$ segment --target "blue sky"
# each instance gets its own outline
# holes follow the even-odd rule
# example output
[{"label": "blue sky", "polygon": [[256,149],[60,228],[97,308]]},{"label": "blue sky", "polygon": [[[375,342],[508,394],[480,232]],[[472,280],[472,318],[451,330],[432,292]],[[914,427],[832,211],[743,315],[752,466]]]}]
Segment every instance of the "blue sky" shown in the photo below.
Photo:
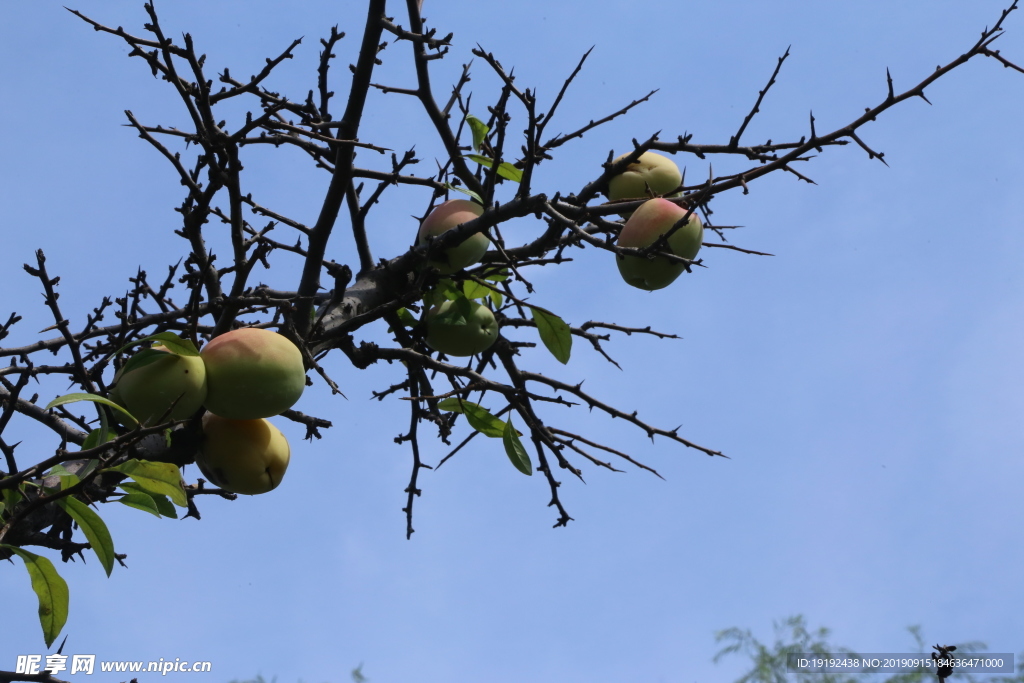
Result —
[{"label": "blue sky", "polygon": [[[622,284],[607,253],[587,249],[563,266],[534,272],[535,301],[575,324],[594,319],[677,332],[683,340],[616,338],[608,346],[622,373],[580,345],[564,368],[537,350],[523,364],[573,383],[585,380],[591,392],[732,458],[715,460],[578,409],[550,415],[659,469],[666,481],[633,469],[618,475],[583,465],[586,484],[566,478],[560,492],[575,522],[555,530],[545,482],[516,473],[496,442],[476,444],[436,471],[422,474],[413,540],[405,541],[402,511],[411,457],[392,441],[408,422],[404,402],[368,400],[398,377],[398,368],[351,369],[339,353],[328,365],[349,399],[332,398],[318,382],[296,408],[334,421],[321,442],[302,442],[302,431],[277,420],[294,445],[291,468],[278,491],[234,502],[202,501],[202,522],[160,520],[126,508],[101,510],[129,567],[106,578],[96,562],[59,566],[72,589],[66,653],[92,653],[105,660],[210,660],[209,682],[251,677],[340,683],[360,661],[371,681],[726,681],[744,671],[742,660],[712,664],[715,631],[737,625],[770,639],[772,621],[796,613],[834,629],[836,642],[865,652],[901,652],[913,646],[906,626],[921,623],[926,642],[986,641],[992,651],[1022,651],[1022,476],[1024,472],[1024,288],[1022,215],[1024,76],[979,59],[927,90],[931,103],[909,101],[861,130],[866,143],[886,153],[888,168],[854,148],[831,149],[802,168],[818,186],[777,174],[714,200],[715,219],[741,226],[734,243],[776,255],[770,258],[706,249],[705,268],[656,293]],[[610,150],[620,153],[655,131],[721,144],[733,134],[788,45],[792,53],[745,141],[799,139],[812,109],[820,132],[843,126],[884,97],[887,66],[900,90],[967,49],[998,17],[1002,2],[648,2],[498,4],[425,2],[429,24],[455,35],[449,58],[432,64],[436,92],[446,93],[478,42],[549,103],[586,48],[597,46],[551,127],[565,132],[660,87],[650,102],[571,145],[538,170],[537,189],[571,191],[593,178]],[[181,105],[118,40],[95,33],[53,1],[19,1],[0,8],[0,74],[8,99],[0,114],[3,317],[12,309],[25,317],[5,343],[25,343],[51,323],[33,280],[20,269],[41,246],[78,325],[103,295],[122,294],[139,265],[156,280],[186,249],[173,231],[182,192],[167,163],[123,125],[125,108],[147,123],[186,125]],[[335,24],[350,33],[339,49],[339,79],[356,48],[364,13],[359,3],[181,2],[157,4],[169,35],[191,31],[212,75],[225,66],[244,79],[299,35],[306,39],[270,86],[297,99],[313,86],[319,39]],[[256,200],[309,223],[328,179],[291,152],[257,150],[246,163]],[[399,95],[374,95],[362,138],[402,151],[415,143],[426,174],[439,154],[422,115]],[[15,654],[44,653],[27,576],[9,565],[0,584],[5,620],[0,669],[13,669]],[[393,257],[410,245],[428,193],[402,189],[370,215],[375,257]],[[138,33],[145,18],[139,2],[75,4],[96,19]],[[376,80],[410,86],[408,45],[390,46]],[[1024,13],[1015,13],[997,45],[1009,59],[1024,63]],[[477,59],[471,86],[478,107],[494,98],[498,83]],[[42,430],[24,426],[22,453],[50,454],[56,443]],[[298,265],[285,258],[260,277],[278,288],[291,288]],[[327,256],[352,263],[352,243],[336,238]],[[692,178],[708,174],[707,161],[679,156]],[[502,231],[526,237],[540,224],[522,219]],[[60,383],[39,387],[43,401],[66,391]],[[715,159],[715,174],[740,169],[733,160]],[[434,463],[447,451],[430,442],[424,459]],[[359,162],[387,169],[387,160],[366,154]]]}]

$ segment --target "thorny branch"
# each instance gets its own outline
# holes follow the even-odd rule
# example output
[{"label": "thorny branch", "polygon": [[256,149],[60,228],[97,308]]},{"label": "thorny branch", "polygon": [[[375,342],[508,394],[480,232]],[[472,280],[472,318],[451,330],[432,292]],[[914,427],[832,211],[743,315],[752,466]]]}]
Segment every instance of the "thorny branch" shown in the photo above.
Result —
[{"label": "thorny branch", "polygon": [[[81,403],[52,410],[28,388],[65,377],[77,391],[108,397],[116,372],[128,358],[122,347],[157,332],[173,331],[200,344],[243,323],[280,330],[302,346],[308,366],[334,391],[341,392],[321,361],[329,354],[343,354],[353,367],[387,373],[374,397],[385,400],[404,393],[410,407],[409,429],[395,441],[409,444],[413,464],[404,507],[408,537],[413,533],[413,502],[422,492],[424,425],[445,443],[468,417],[442,408],[445,399],[488,401],[492,417],[513,416],[533,449],[531,460],[546,481],[558,527],[570,521],[553,465],[583,479],[575,459],[618,472],[608,456],[661,475],[629,454],[553,425],[547,407],[580,405],[626,423],[653,439],[656,435],[714,457],[723,455],[584,391],[581,384],[523,369],[522,348],[540,344],[538,324],[531,314],[529,269],[571,262],[570,250],[588,248],[699,265],[663,251],[665,240],[640,250],[616,246],[620,216],[644,201],[602,202],[609,180],[648,150],[707,159],[713,155],[740,162],[741,169],[687,185],[685,179],[674,202],[706,216],[715,197],[780,170],[812,183],[797,167],[834,146],[857,144],[870,158],[885,159],[864,139],[863,127],[904,100],[922,98],[931,84],[975,57],[987,57],[1016,72],[1024,70],[991,47],[1018,3],[1014,1],[968,50],[900,93],[887,73],[885,98],[846,125],[826,133],[818,132],[811,115],[808,134],[797,140],[739,144],[790,54],[787,49],[734,135],[724,144],[699,143],[686,132],[654,133],[624,146],[629,154],[615,163],[612,154],[581,187],[534,191],[534,169],[563,147],[652,99],[654,90],[613,111],[550,136],[554,119],[591,51],[583,55],[548,106],[538,101],[535,89],[521,88],[494,55],[478,47],[472,51],[501,84],[492,102],[482,108],[465,89],[471,81],[469,63],[441,107],[430,74],[431,63],[453,50],[453,36],[424,25],[420,0],[405,1],[406,23],[386,15],[385,0],[369,0],[355,60],[347,71],[333,68],[346,34],[333,26],[322,44],[312,90],[296,99],[270,89],[277,68],[302,47],[296,38],[247,80],[234,78],[227,67],[211,79],[189,33],[178,43],[167,36],[151,3],[144,35],[135,35],[70,10],[95,30],[125,42],[153,76],[169,83],[189,116],[187,130],[144,122],[126,109],[127,124],[171,166],[185,193],[177,210],[184,247],[159,288],[136,272],[124,297],[106,298],[83,320],[58,304],[60,277],[48,272],[42,249],[26,271],[38,280],[53,322],[53,337],[22,340],[0,351],[11,362],[0,370],[0,491],[7,492],[0,510],[0,534],[8,541],[57,549],[67,558],[85,547],[68,536],[42,532],[60,527],[56,497],[73,495],[94,504],[117,499],[107,466],[130,458],[184,464],[195,460],[196,433],[190,421],[174,424],[170,446],[157,428],[133,430],[111,423],[114,440],[77,451],[98,423]],[[484,198],[483,215],[392,258],[375,260],[371,214],[398,186],[421,190],[424,211],[458,187]],[[493,347],[467,364],[444,358],[425,343],[423,316],[437,290],[481,286],[504,332]],[[331,177],[315,216],[290,216],[253,195],[244,172],[247,150],[256,145],[297,149]],[[394,154],[388,140],[360,140],[363,119],[378,105],[393,106],[396,97],[417,104],[442,153],[433,176],[411,172],[421,160],[416,149]],[[495,238],[481,265],[443,280],[425,262],[480,231]],[[603,345],[614,334],[678,339],[677,335],[603,320],[568,325],[568,333],[614,364]],[[33,464],[3,433],[19,419],[53,432],[53,450]],[[411,52],[408,84],[373,83],[373,74],[385,55],[385,33]],[[54,496],[39,489],[54,467],[79,468],[90,461],[100,463],[78,484]],[[274,288],[252,284],[278,259],[298,259],[302,277]],[[491,165],[469,161],[472,138],[464,117],[474,111],[489,123],[480,149]],[[309,439],[318,438],[331,422],[293,409],[281,415],[304,426]],[[532,220],[542,224],[538,236],[516,243],[502,227],[512,220]],[[339,264],[325,257],[342,232],[351,237],[357,263]],[[705,245],[760,256],[763,252],[726,243],[724,227],[709,226],[721,239]],[[250,110],[229,125],[218,106],[248,102]],[[389,343],[373,342],[363,331],[379,321],[390,328]],[[189,485],[189,516],[200,517],[195,495],[230,493]],[[337,120],[330,110],[338,84],[346,89],[345,109]],[[19,315],[12,312],[0,326],[0,341],[18,331]],[[497,171],[503,161],[523,175],[517,184]],[[442,463],[480,434],[473,427]],[[531,341],[511,341],[504,333],[518,329]]]}]

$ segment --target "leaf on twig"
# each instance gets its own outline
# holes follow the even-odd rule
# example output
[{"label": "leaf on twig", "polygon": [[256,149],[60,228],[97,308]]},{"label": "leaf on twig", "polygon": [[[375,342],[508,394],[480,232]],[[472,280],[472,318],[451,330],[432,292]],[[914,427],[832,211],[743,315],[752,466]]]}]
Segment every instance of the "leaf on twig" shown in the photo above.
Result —
[{"label": "leaf on twig", "polygon": [[184,489],[180,473],[177,466],[171,463],[154,462],[141,460],[130,460],[120,465],[108,469],[125,474],[134,480],[146,493],[165,495],[176,505],[180,507],[187,507],[187,496]]},{"label": "leaf on twig", "polygon": [[528,476],[532,476],[532,464],[520,439],[517,430],[513,427],[511,417],[505,424],[502,437],[505,450],[507,455],[512,463],[519,471]]},{"label": "leaf on twig", "polygon": [[167,497],[161,494],[150,493],[138,484],[131,481],[123,481],[118,486],[128,494],[118,500],[127,506],[142,510],[158,516],[177,518],[177,513],[174,506]]},{"label": "leaf on twig", "polygon": [[558,316],[544,309],[534,306],[530,306],[532,316],[538,330],[541,339],[545,346],[560,363],[566,364],[570,358],[572,345],[572,338],[570,327]]},{"label": "leaf on twig", "polygon": [[488,298],[493,290],[489,287],[472,280],[467,280],[463,282],[463,291],[466,297],[473,300],[478,299],[483,299]]},{"label": "leaf on twig", "polygon": [[486,436],[493,438],[501,438],[504,431],[504,423],[485,408],[475,403],[453,397],[445,399],[437,404],[440,409],[465,415],[468,423],[477,431]]},{"label": "leaf on twig", "polygon": [[400,321],[407,327],[414,327],[419,323],[415,317],[408,309],[403,307],[397,310],[396,314]]},{"label": "leaf on twig", "polygon": [[466,121],[470,128],[473,139],[473,147],[474,151],[479,151],[483,142],[486,138],[489,131],[488,127],[483,121],[472,115],[467,115]]},{"label": "leaf on twig", "polygon": [[451,183],[447,183],[443,186],[448,189],[460,192],[469,196],[479,204],[482,206],[484,203],[482,197],[478,194],[472,191],[462,187],[453,185]]},{"label": "leaf on twig", "polygon": [[[501,177],[514,182],[521,182],[523,174],[521,170],[507,162],[503,162],[498,165],[497,174]],[[488,168],[493,168],[493,160],[485,156],[476,154],[470,155],[464,157]]]},{"label": "leaf on twig", "polygon": [[185,356],[199,356],[200,354],[194,343],[190,340],[185,339],[173,332],[167,331],[142,338],[131,342],[120,349],[116,353],[121,353],[127,349],[138,344],[151,341],[160,343],[167,351],[176,355]]},{"label": "leaf on twig", "polygon": [[39,601],[38,612],[46,646],[50,647],[66,623],[68,613],[69,593],[67,584],[58,573],[49,559],[13,546],[0,545],[3,548],[12,552],[23,560],[32,582],[32,587]]},{"label": "leaf on twig", "polygon": [[75,521],[86,537],[109,578],[114,562],[114,548],[112,538],[106,525],[100,516],[85,503],[73,497],[67,496],[57,499],[57,504],[65,510]]},{"label": "leaf on twig", "polygon": [[118,411],[127,417],[134,424],[138,424],[138,420],[129,412],[124,408],[109,399],[96,395],[85,393],[72,393],[54,399],[44,408],[47,410],[60,405],[81,401],[90,401],[102,404],[112,408]]},{"label": "leaf on twig", "polygon": [[101,427],[92,431],[88,434],[81,447],[81,450],[88,450],[116,438],[117,434],[111,429],[105,429]]}]

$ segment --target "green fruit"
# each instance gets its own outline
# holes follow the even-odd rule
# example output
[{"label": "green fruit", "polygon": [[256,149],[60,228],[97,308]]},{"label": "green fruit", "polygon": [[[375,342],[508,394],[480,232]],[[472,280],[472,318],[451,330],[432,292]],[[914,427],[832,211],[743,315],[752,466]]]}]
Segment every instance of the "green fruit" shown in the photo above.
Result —
[{"label": "green fruit", "polygon": [[[653,196],[663,196],[675,193],[669,196],[681,196],[676,190],[681,186],[682,177],[677,165],[670,159],[662,155],[649,151],[642,154],[620,174],[612,178],[609,182],[608,198],[612,200],[645,199]],[[621,155],[612,162],[622,160],[626,155]]]},{"label": "green fruit", "polygon": [[[126,364],[127,372],[121,371],[115,379],[116,385],[111,394],[111,400],[123,406],[144,425],[152,425],[161,422],[186,419],[202,406],[207,396],[207,373],[202,359],[197,356],[178,356],[160,345],[140,351]],[[131,361],[144,358],[152,362],[135,364]]]},{"label": "green fruit", "polygon": [[[419,228],[417,239],[417,245],[425,244],[432,237],[438,236],[449,230],[478,217],[483,214],[483,207],[471,201],[455,199],[447,201],[438,206],[428,215]],[[490,241],[484,233],[476,233],[455,246],[444,250],[441,259],[428,261],[429,265],[439,270],[441,274],[451,274],[479,262],[481,258],[490,246]]]},{"label": "green fruit", "polygon": [[426,320],[427,335],[426,342],[432,348],[451,356],[468,356],[485,351],[494,343],[498,336],[499,326],[492,312],[485,305],[466,299],[461,299],[454,301],[447,301],[429,311]]},{"label": "green fruit", "polygon": [[[686,215],[687,210],[665,199],[657,198],[645,202],[631,215],[620,232],[617,246],[624,247],[642,248],[651,245]],[[632,286],[651,291],[663,288],[672,283],[685,269],[682,263],[673,262],[663,256],[645,257],[629,255],[616,255],[616,262],[623,279]],[[703,238],[703,226],[695,211],[690,216],[688,222],[673,233],[667,240],[667,251],[692,261],[700,250]]]},{"label": "green fruit", "polygon": [[241,328],[223,334],[210,341],[202,350],[201,355],[206,367],[208,387],[205,406],[208,411],[221,417],[241,420],[264,418],[279,414],[296,403],[305,388],[305,371],[301,352],[289,339],[275,332],[259,328]]},{"label": "green fruit", "polygon": [[290,447],[285,437],[275,426],[265,419],[243,420],[232,420],[208,413],[203,418],[203,440],[196,462],[202,472],[213,484],[231,492],[248,495],[255,495],[270,491],[280,484],[290,460]]}]

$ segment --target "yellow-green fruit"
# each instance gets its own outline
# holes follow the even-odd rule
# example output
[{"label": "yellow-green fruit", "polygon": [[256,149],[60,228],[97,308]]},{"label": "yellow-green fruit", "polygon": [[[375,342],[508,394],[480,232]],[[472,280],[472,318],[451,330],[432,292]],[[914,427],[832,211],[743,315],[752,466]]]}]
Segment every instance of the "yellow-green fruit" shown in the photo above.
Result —
[{"label": "yellow-green fruit", "polygon": [[186,419],[202,406],[207,396],[207,373],[202,359],[197,356],[181,356],[171,353],[162,345],[140,351],[155,359],[115,376],[116,388],[111,392],[112,400],[125,408],[143,424],[150,425],[168,421]]},{"label": "yellow-green fruit", "polygon": [[[639,248],[648,247],[686,216],[687,210],[667,200],[658,198],[645,202],[631,215],[620,232],[617,246]],[[629,255],[616,255],[616,261],[621,275],[628,284],[646,290],[656,290],[668,286],[686,269],[682,263],[673,262],[663,256],[655,256],[652,260],[646,257]],[[701,247],[703,236],[703,225],[696,213],[692,213],[686,223],[667,238],[667,250],[674,254],[691,260],[695,258]]]},{"label": "yellow-green fruit", "polygon": [[[651,193],[657,196],[663,196],[675,193],[670,196],[680,196],[676,191],[681,185],[682,177],[677,165],[670,159],[662,155],[649,151],[643,153],[636,161],[628,165],[624,171],[610,180],[608,196],[610,200],[643,199],[651,197]],[[615,159],[613,163],[622,159],[628,155],[621,155]]]},{"label": "yellow-green fruit", "polygon": [[275,426],[265,419],[243,420],[227,419],[208,413],[203,418],[203,440],[196,462],[203,474],[211,483],[231,492],[248,495],[255,495],[270,491],[280,484],[290,460],[290,447],[285,437]]},{"label": "yellow-green fruit", "polygon": [[426,320],[427,332],[426,341],[429,346],[450,356],[468,356],[485,351],[494,343],[498,336],[499,326],[492,312],[485,306],[474,301],[464,299],[457,301],[447,301],[429,311]]},{"label": "yellow-green fruit", "polygon": [[[447,201],[438,206],[428,215],[419,228],[417,240],[417,245],[425,244],[430,237],[438,236],[451,229],[479,217],[483,212],[483,207],[471,201],[455,199]],[[484,233],[476,233],[455,246],[444,250],[441,259],[428,261],[429,265],[439,270],[441,274],[451,274],[478,262],[490,246],[490,241]]]},{"label": "yellow-green fruit", "polygon": [[241,328],[223,334],[213,339],[202,349],[201,356],[206,365],[207,383],[206,410],[221,417],[244,420],[263,418],[279,414],[296,403],[305,388],[305,371],[301,352],[289,339],[275,332],[259,328]]}]

